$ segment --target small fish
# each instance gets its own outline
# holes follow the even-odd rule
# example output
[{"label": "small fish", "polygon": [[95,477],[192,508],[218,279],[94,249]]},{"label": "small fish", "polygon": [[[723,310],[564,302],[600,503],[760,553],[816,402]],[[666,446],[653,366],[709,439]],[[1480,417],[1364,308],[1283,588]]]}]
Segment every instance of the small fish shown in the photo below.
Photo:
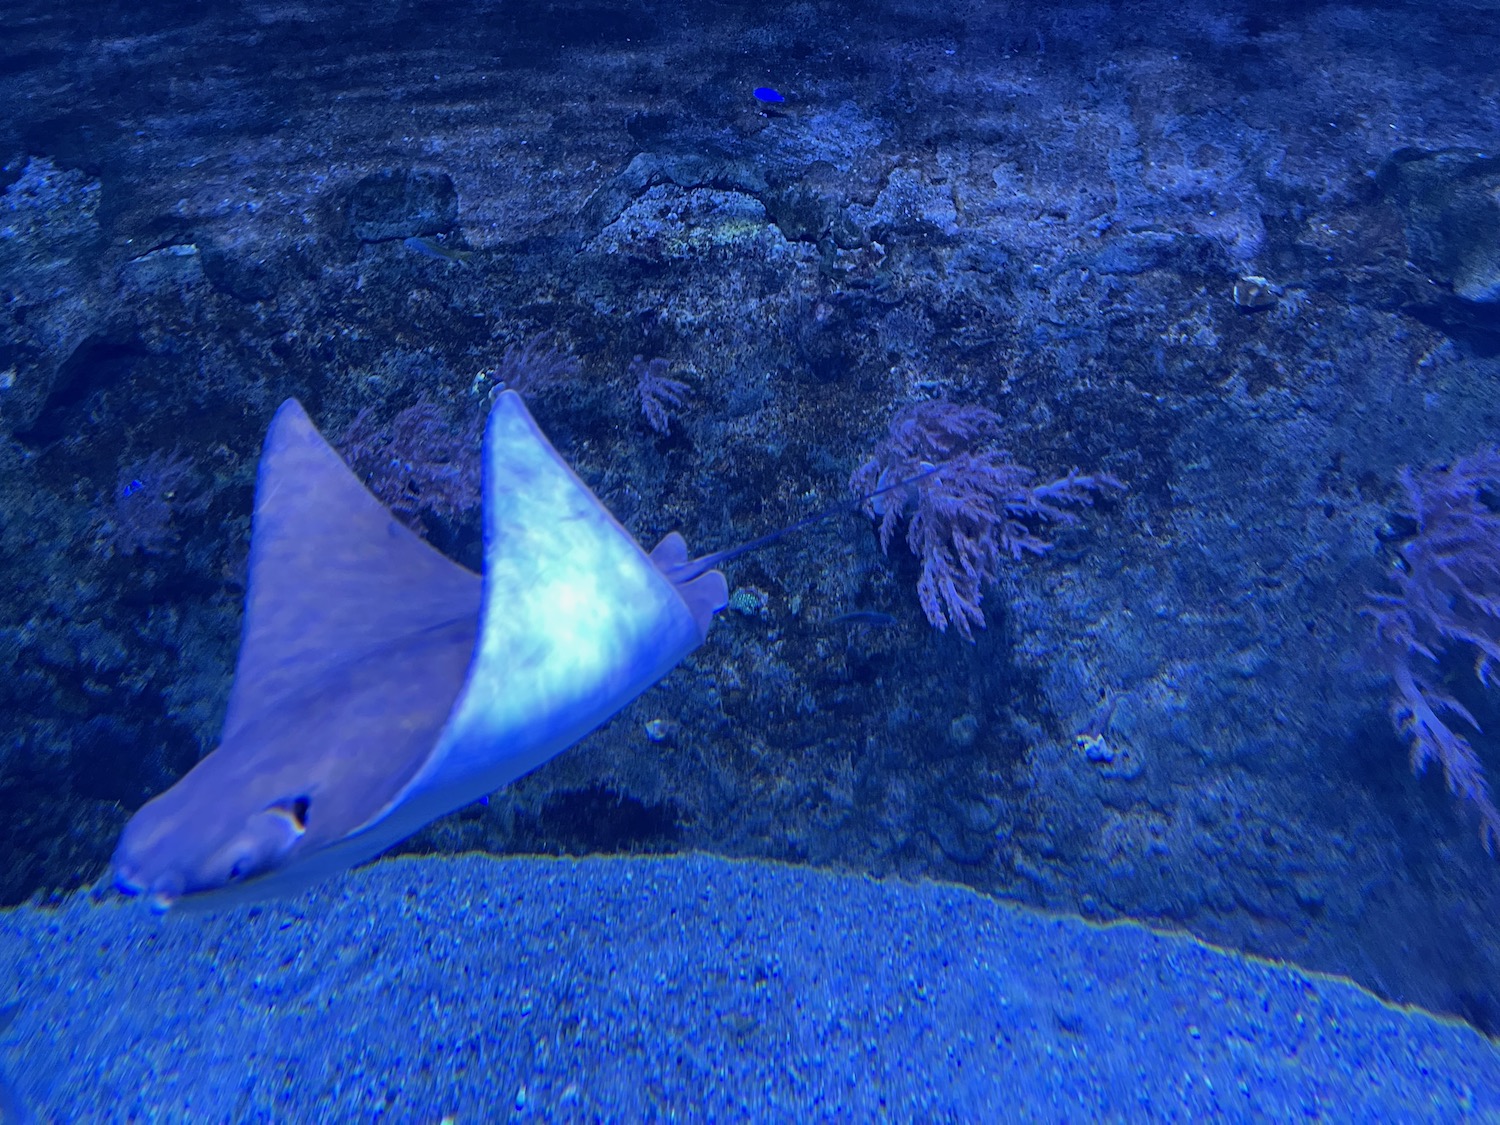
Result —
[{"label": "small fish", "polygon": [[850,625],[884,627],[892,626],[897,624],[897,620],[893,615],[879,611],[871,610],[856,610],[841,614],[831,619],[831,624],[838,625],[846,624]]},{"label": "small fish", "polygon": [[786,99],[780,92],[773,88],[769,87],[758,87],[753,92],[753,96],[760,102],[771,104],[779,104],[784,103]]},{"label": "small fish", "polygon": [[474,256],[474,252],[448,246],[433,239],[421,236],[412,236],[404,239],[403,244],[406,248],[431,258],[464,264],[469,262]]},{"label": "small fish", "polygon": [[138,478],[132,480],[121,488],[119,494],[121,499],[128,498],[141,490],[144,486],[144,482]]}]

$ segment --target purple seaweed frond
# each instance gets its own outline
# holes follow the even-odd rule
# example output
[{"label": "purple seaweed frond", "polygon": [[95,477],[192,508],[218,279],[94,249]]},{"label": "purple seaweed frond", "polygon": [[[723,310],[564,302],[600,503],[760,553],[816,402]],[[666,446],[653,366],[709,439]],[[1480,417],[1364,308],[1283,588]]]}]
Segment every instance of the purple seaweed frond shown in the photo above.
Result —
[{"label": "purple seaweed frond", "polygon": [[1453,728],[1454,719],[1478,732],[1476,718],[1443,686],[1442,659],[1453,651],[1470,654],[1479,684],[1490,687],[1500,666],[1500,490],[1500,448],[1481,449],[1448,465],[1401,473],[1405,514],[1414,520],[1415,532],[1398,547],[1399,565],[1390,576],[1396,592],[1375,594],[1364,611],[1375,623],[1382,659],[1393,684],[1389,710],[1394,727],[1409,741],[1411,770],[1420,775],[1433,760],[1441,764],[1448,790],[1478,813],[1481,843],[1492,856],[1500,844],[1500,811],[1494,804],[1480,759],[1466,736]]},{"label": "purple seaweed frond", "polygon": [[377,424],[369,407],[361,410],[345,432],[339,444],[347,462],[370,490],[413,530],[425,535],[424,513],[451,520],[480,506],[482,491],[482,415],[456,422],[442,406],[425,398],[399,412],[385,424]]},{"label": "purple seaweed frond", "polygon": [[642,411],[652,429],[662,435],[668,434],[672,420],[680,410],[690,387],[685,383],[669,376],[670,365],[666,359],[655,358],[647,362],[642,355],[636,355],[630,363],[628,374],[634,380]]},{"label": "purple seaweed frond", "polygon": [[1003,560],[1043,554],[1051,548],[1044,526],[1073,526],[1080,521],[1073,507],[1091,505],[1096,493],[1124,486],[1109,474],[1084,474],[1073,468],[1064,478],[1035,484],[1035,473],[992,444],[1003,431],[999,416],[986,408],[933,401],[909,406],[892,421],[886,438],[851,478],[851,487],[863,496],[910,479],[911,485],[879,496],[866,504],[870,514],[879,520],[880,544],[885,551],[905,518],[907,547],[922,561],[917,591],[928,622],[944,632],[950,623],[970,642],[974,626],[984,628],[983,589],[996,578]]}]

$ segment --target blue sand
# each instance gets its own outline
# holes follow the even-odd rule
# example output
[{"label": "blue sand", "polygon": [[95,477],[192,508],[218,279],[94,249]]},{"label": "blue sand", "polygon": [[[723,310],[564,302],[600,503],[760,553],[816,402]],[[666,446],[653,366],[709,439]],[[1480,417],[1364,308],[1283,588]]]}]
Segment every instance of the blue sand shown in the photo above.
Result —
[{"label": "blue sand", "polygon": [[1127,924],[1102,927],[990,901],[958,887],[886,883],[812,870],[709,858],[546,860],[469,858],[383,861],[284,903],[192,917],[153,917],[136,904],[73,899],[56,911],[22,908],[0,915],[0,987],[25,1001],[0,1050],[19,1093],[44,1120],[218,1122],[600,1120],[929,1120],[1270,1119],[1450,1121],[1500,1115],[1500,1051],[1469,1027],[1386,1006],[1350,983],[1253,960]]}]

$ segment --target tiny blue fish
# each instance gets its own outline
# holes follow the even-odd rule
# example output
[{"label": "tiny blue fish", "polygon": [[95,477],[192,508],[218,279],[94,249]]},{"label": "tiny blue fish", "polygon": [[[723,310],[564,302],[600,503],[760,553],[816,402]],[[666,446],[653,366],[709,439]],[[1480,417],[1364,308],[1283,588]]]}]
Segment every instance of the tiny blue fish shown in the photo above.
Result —
[{"label": "tiny blue fish", "polygon": [[139,479],[132,479],[129,483],[123,486],[120,491],[120,498],[123,499],[130,497],[139,491],[144,487],[144,482]]},{"label": "tiny blue fish", "polygon": [[775,89],[770,87],[758,87],[753,92],[753,96],[759,101],[766,103],[777,104],[785,102],[785,97]]},{"label": "tiny blue fish", "polygon": [[421,236],[412,236],[403,239],[403,245],[408,249],[428,257],[462,264],[467,263],[474,257],[473,252],[446,245],[433,239]]}]

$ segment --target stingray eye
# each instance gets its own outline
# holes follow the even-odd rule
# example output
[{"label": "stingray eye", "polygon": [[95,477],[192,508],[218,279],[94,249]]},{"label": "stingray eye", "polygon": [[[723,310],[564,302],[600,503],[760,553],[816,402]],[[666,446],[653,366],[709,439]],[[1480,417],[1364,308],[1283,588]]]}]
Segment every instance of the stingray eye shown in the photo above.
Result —
[{"label": "stingray eye", "polygon": [[228,873],[228,879],[232,882],[241,880],[248,874],[254,861],[253,857],[246,855],[241,855],[231,866]]}]

